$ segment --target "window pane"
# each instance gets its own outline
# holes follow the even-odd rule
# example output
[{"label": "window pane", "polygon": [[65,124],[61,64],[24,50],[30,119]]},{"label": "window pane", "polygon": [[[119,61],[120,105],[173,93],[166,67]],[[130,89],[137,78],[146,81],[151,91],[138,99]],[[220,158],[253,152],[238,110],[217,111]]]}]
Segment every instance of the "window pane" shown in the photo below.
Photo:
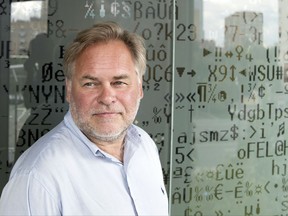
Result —
[{"label": "window pane", "polygon": [[0,131],[1,135],[0,150],[0,183],[1,190],[6,182],[13,164],[18,157],[38,139],[60,122],[69,108],[65,100],[65,79],[63,71],[63,55],[67,45],[74,37],[77,32],[99,21],[108,20],[116,21],[126,28],[135,32],[144,38],[147,50],[147,71],[143,78],[143,86],[144,96],[135,123],[148,132],[157,145],[163,168],[164,180],[169,193],[170,215],[286,215],[288,210],[287,195],[287,146],[286,142],[288,110],[286,99],[288,88],[287,28],[288,0],[229,0],[184,0],[174,1],[158,0],[154,1],[118,0],[44,0],[40,1],[4,1],[0,6],[0,47],[0,96],[1,100],[0,111]]}]

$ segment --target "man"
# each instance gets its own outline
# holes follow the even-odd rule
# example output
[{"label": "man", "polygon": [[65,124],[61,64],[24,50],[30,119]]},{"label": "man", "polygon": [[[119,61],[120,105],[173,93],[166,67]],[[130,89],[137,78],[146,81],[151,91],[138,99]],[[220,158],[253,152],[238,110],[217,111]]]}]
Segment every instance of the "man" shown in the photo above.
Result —
[{"label": "man", "polygon": [[0,204],[0,215],[168,215],[168,205],[158,153],[156,146],[147,133],[133,124],[143,94],[142,87],[142,77],[144,73],[146,64],[144,43],[138,36],[121,29],[117,24],[110,22],[96,24],[91,28],[80,32],[74,41],[65,52],[64,63],[67,97],[70,108],[63,121],[51,131],[40,139],[20,157],[13,169],[9,180],[2,193]]}]

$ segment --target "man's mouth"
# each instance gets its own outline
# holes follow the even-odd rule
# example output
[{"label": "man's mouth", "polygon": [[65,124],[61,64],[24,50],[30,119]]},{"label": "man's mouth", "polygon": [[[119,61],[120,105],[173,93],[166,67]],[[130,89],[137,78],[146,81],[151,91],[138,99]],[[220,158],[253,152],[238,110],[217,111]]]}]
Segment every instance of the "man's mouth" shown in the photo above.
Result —
[{"label": "man's mouth", "polygon": [[109,117],[115,116],[120,114],[120,112],[116,112],[112,111],[114,112],[108,111],[110,112],[99,112],[92,114],[96,116],[101,116],[106,117],[104,116]]}]

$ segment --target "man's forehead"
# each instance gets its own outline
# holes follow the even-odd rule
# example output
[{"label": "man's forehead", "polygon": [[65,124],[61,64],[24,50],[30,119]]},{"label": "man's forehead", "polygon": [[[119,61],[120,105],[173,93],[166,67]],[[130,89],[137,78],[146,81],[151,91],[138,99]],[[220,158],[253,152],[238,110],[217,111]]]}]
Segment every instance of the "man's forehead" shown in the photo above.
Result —
[{"label": "man's forehead", "polygon": [[[116,53],[110,52],[112,53],[98,53],[100,54],[94,53],[83,53],[83,54],[82,58],[77,59],[80,60],[77,62],[81,65],[82,63],[83,65],[88,63],[89,64],[94,65],[95,68],[102,68],[102,67],[106,68],[118,66],[134,66],[134,63],[131,57],[132,56],[128,56],[123,53]],[[84,58],[84,63],[83,61]]]},{"label": "man's forehead", "polygon": [[105,60],[101,61],[96,61],[98,62],[93,61],[89,63],[79,63],[82,65],[80,66],[82,69],[87,68],[84,70],[92,70],[90,71],[97,70],[112,70],[116,72],[117,71],[134,71],[135,69],[134,65],[128,64],[127,62],[123,61],[110,61]]}]

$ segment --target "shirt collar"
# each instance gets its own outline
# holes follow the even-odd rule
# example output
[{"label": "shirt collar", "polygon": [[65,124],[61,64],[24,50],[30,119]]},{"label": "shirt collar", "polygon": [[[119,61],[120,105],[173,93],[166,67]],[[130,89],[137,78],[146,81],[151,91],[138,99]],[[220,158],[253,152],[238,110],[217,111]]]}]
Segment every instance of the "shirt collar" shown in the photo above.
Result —
[{"label": "shirt collar", "polygon": [[142,140],[141,135],[137,129],[136,126],[132,125],[128,128],[128,129],[125,142],[124,151],[124,163],[126,163],[126,164],[130,161],[134,154],[139,148],[142,144]]}]

